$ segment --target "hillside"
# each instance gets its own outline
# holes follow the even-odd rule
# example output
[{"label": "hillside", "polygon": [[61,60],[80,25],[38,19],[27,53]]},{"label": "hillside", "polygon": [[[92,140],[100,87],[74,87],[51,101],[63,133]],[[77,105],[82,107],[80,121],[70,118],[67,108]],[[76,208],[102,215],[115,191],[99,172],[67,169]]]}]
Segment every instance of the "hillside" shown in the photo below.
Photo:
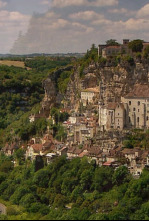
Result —
[{"label": "hillside", "polygon": [[35,164],[29,162],[23,163],[18,154],[15,155],[15,160],[20,162],[20,166],[13,168],[13,166],[10,159],[3,156],[0,157],[0,201],[7,206],[7,216],[0,216],[1,220],[5,219],[10,220],[93,220],[148,220],[149,216],[148,209],[149,208],[148,201],[148,194],[149,172],[145,170],[139,180],[134,180],[130,175],[125,167],[122,167],[115,171],[111,168],[100,168],[93,163],[89,164],[86,158],[69,161],[62,157],[57,159],[51,164],[36,172]]},{"label": "hillside", "polygon": [[[37,220],[139,220],[148,220],[149,216],[149,191],[148,187],[149,177],[148,147],[149,135],[148,130],[131,130],[121,131],[117,130],[105,131],[99,131],[99,99],[103,99],[105,104],[109,102],[120,102],[122,97],[133,89],[134,84],[138,83],[148,85],[148,77],[149,62],[147,58],[141,57],[139,62],[137,56],[119,56],[106,59],[98,56],[97,49],[93,45],[84,58],[79,59],[69,58],[49,58],[39,57],[25,60],[25,64],[30,70],[16,67],[0,66],[0,80],[1,84],[0,107],[0,139],[2,151],[0,155],[0,200],[7,208],[7,216],[0,216],[1,219],[16,220],[24,219]],[[94,104],[87,102],[84,107],[81,92],[89,93],[88,89],[97,91],[97,97],[93,100]],[[139,170],[132,172],[132,165]],[[80,130],[84,137],[79,140]],[[91,135],[91,129],[95,124],[95,129]],[[29,121],[31,115],[33,122]]]},{"label": "hillside", "polygon": [[[6,61],[8,60],[0,61],[7,65],[0,65],[0,92],[1,90],[0,99],[0,141],[1,147],[6,142],[12,142],[12,140],[19,140],[22,138],[26,140],[31,135],[37,133],[32,129],[30,128],[31,126],[29,122],[29,116],[34,113],[38,113],[40,109],[40,103],[43,98],[45,93],[44,89],[42,85],[43,80],[46,79],[50,72],[55,68],[63,66],[67,64],[71,63],[71,58],[53,59],[48,59],[43,57],[41,58],[35,58],[30,61],[26,61],[25,65],[28,68],[17,67],[13,66],[9,66],[11,63],[16,65],[20,63],[20,61]],[[29,135],[25,135],[25,130]],[[21,132],[22,128],[24,128],[24,131]]]}]

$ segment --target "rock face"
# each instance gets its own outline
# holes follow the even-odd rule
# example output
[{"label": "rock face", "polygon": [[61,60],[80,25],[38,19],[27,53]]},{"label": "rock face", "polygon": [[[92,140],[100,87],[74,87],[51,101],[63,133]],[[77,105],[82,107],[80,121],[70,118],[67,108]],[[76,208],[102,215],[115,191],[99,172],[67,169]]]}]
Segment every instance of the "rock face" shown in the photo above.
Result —
[{"label": "rock face", "polygon": [[[83,77],[80,79],[80,67],[78,66],[73,67],[73,73],[70,80],[65,96],[61,96],[56,89],[56,80],[64,70],[64,68],[57,71],[50,75],[48,79],[44,83],[45,93],[45,97],[43,103],[43,108],[50,109],[52,105],[55,105],[58,99],[60,103],[64,98],[64,107],[70,110],[78,110],[80,104],[80,100],[81,90],[88,88],[98,87],[102,81],[102,89],[103,97],[105,102],[112,101],[120,101],[121,97],[125,95],[132,90],[134,84],[139,83],[147,83],[149,78],[149,65],[147,64],[137,63],[133,66],[127,65],[119,65],[115,67],[110,66],[102,67],[97,63],[93,63],[84,69]],[[71,70],[73,66],[65,68],[65,70]]]},{"label": "rock face", "polygon": [[43,80],[43,85],[45,92],[45,96],[42,102],[42,108],[44,111],[44,112],[48,114],[52,106],[56,105],[60,104],[63,99],[63,96],[58,92],[57,87],[57,81],[60,76],[62,72],[66,71],[70,71],[72,68],[72,66],[68,66],[68,67],[58,69],[58,70],[50,74],[48,78],[44,81]]}]

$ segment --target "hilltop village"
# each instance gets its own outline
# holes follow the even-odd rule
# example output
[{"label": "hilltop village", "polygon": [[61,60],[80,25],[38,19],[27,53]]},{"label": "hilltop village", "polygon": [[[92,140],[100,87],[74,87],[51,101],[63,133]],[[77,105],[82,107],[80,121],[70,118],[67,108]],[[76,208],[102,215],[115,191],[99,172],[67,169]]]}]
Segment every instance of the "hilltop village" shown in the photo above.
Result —
[{"label": "hilltop village", "polygon": [[[54,139],[54,131],[48,126],[46,134],[42,137],[35,137],[31,138],[27,145],[22,145],[21,148],[25,150],[25,158],[40,161],[42,158],[46,164],[50,164],[55,157],[66,155],[68,159],[87,157],[89,162],[94,161],[100,166],[117,168],[122,165],[128,166],[130,173],[137,177],[140,176],[144,168],[149,166],[149,149],[144,146],[133,146],[125,145],[128,136],[135,131],[142,133],[149,129],[149,72],[148,65],[144,65],[140,60],[138,55],[135,66],[118,64],[115,68],[112,64],[101,66],[102,63],[92,62],[84,68],[83,76],[80,81],[80,67],[75,67],[63,99],[60,94],[56,94],[55,84],[53,82],[52,77],[50,77],[44,82],[45,96],[42,102],[42,108],[39,114],[30,115],[29,120],[32,125],[37,119],[44,118],[51,121],[55,124],[55,118],[49,114],[56,101],[64,104],[60,111],[62,113],[69,113],[68,119],[63,122],[63,127],[67,135],[65,141],[63,139],[59,140]],[[122,45],[99,45],[98,50],[98,57],[102,59],[114,58],[123,53],[123,57],[127,54],[132,55],[133,51],[128,46],[130,40],[124,40]],[[11,156],[16,150],[20,148],[19,144],[15,143],[5,145],[2,150],[7,156]],[[143,42],[143,46],[142,51],[144,52],[149,45],[149,43]],[[73,67],[67,67],[66,72]],[[56,75],[59,71],[53,73]]]}]

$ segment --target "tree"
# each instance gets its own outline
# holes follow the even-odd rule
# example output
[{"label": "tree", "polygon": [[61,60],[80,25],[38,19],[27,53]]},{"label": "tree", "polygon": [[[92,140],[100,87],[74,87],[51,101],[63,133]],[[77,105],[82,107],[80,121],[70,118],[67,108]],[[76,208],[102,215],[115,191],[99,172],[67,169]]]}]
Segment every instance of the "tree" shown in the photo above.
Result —
[{"label": "tree", "polygon": [[120,185],[127,181],[126,179],[128,178],[129,173],[128,169],[124,166],[123,166],[121,167],[120,167],[114,172],[113,177],[113,183],[117,185]]},{"label": "tree", "polygon": [[33,179],[33,182],[40,187],[44,188],[48,187],[49,179],[49,174],[47,170],[43,169],[41,170],[40,170],[37,172],[36,173]]},{"label": "tree", "polygon": [[2,172],[0,172],[0,184],[6,180],[7,176],[7,174]]},{"label": "tree", "polygon": [[9,161],[5,161],[0,167],[0,172],[8,173],[13,170],[14,165],[13,164],[13,163]]},{"label": "tree", "polygon": [[20,205],[26,208],[30,208],[31,205],[36,202],[36,200],[34,194],[30,193],[25,195],[24,195],[20,201]]},{"label": "tree", "polygon": [[132,51],[133,52],[137,53],[138,52],[142,52],[143,46],[143,40],[137,39],[138,40],[131,41],[128,46]]},{"label": "tree", "polygon": [[144,51],[144,55],[143,53],[144,58],[146,58],[146,60],[149,56],[149,46],[147,46]]},{"label": "tree", "polygon": [[21,165],[24,163],[25,159],[25,150],[19,149],[16,151],[15,150],[14,157],[18,162],[20,166]]},{"label": "tree", "polygon": [[118,40],[112,39],[108,40],[106,42],[107,47],[108,46],[119,46],[120,44],[116,41]]}]

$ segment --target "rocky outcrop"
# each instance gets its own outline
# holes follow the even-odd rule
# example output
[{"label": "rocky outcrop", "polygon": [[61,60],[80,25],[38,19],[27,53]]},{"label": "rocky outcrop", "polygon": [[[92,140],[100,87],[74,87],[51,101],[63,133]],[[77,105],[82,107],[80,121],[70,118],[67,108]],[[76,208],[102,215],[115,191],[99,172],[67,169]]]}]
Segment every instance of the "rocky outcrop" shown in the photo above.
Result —
[{"label": "rocky outcrop", "polygon": [[102,89],[101,93],[103,93],[103,97],[105,102],[112,101],[120,101],[121,97],[125,95],[130,92],[135,84],[140,83],[147,83],[149,78],[148,69],[149,71],[149,64],[137,63],[133,66],[128,65],[119,65],[116,67],[110,66],[106,66],[102,67],[97,63],[93,63],[84,69],[83,77],[80,78],[80,65],[73,67],[73,73],[69,82],[66,94],[64,96],[60,95],[57,91],[57,80],[61,73],[65,70],[71,70],[73,66],[69,67],[60,69],[52,73],[46,81],[44,81],[45,97],[43,103],[43,108],[50,109],[52,105],[55,105],[58,101],[60,104],[63,99],[64,106],[66,109],[73,110],[78,110],[80,106],[81,90],[88,88],[98,87],[102,81]]},{"label": "rocky outcrop", "polygon": [[59,93],[57,85],[58,78],[59,78],[62,72],[67,71],[69,71],[74,67],[70,66],[66,66],[68,67],[61,68],[51,73],[48,78],[44,81],[43,80],[43,85],[45,92],[45,96],[42,102],[42,108],[44,111],[44,112],[48,114],[52,106],[59,105],[64,98],[62,94]]}]

